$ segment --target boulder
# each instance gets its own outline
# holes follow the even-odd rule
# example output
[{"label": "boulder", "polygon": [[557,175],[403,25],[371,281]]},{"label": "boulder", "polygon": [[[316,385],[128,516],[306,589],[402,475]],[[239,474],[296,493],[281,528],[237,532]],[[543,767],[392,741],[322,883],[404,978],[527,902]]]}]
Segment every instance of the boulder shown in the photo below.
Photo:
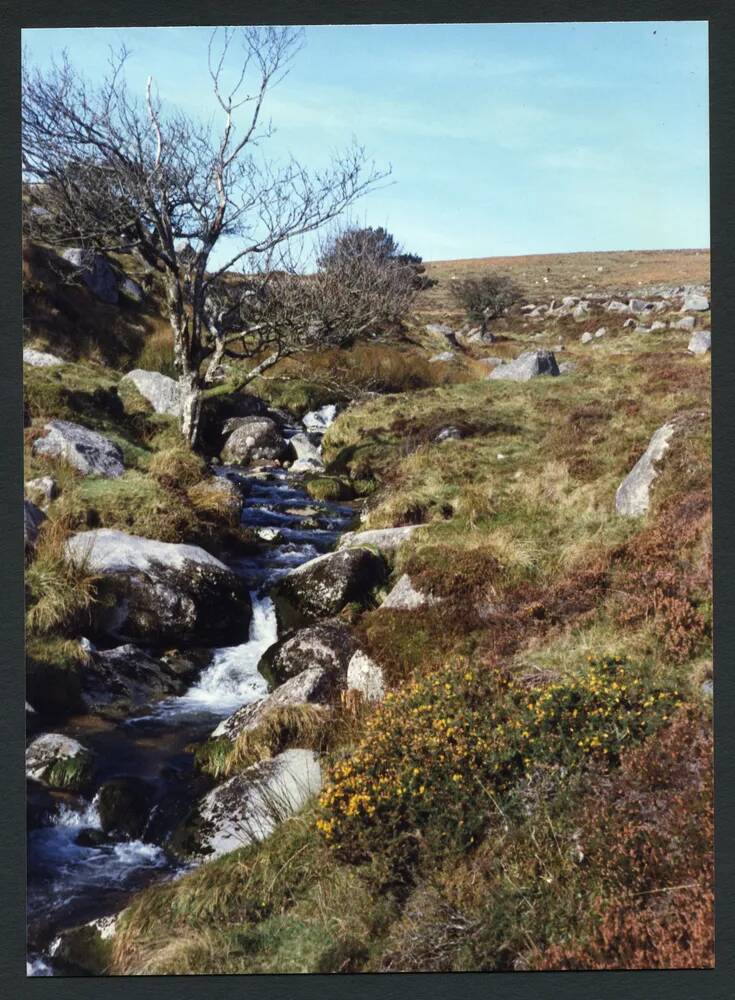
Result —
[{"label": "boulder", "polygon": [[513,361],[500,365],[488,375],[488,379],[506,380],[524,382],[538,376],[545,375],[557,376],[559,371],[555,356],[551,351],[545,350],[526,351]]},{"label": "boulder", "polygon": [[[309,434],[300,432],[293,435],[288,441],[297,458],[290,467],[293,472],[320,472],[324,470],[324,466],[318,445]],[[317,435],[313,435],[316,440],[320,440]]]},{"label": "boulder", "polygon": [[711,351],[711,330],[699,330],[693,334],[688,344],[688,351],[693,354],[703,354]]},{"label": "boulder", "polygon": [[385,581],[386,571],[382,558],[366,548],[356,547],[326,554],[305,563],[290,572],[274,585],[274,600],[281,623],[287,627],[330,617],[352,602],[364,605],[375,587]]},{"label": "boulder", "polygon": [[559,374],[562,375],[570,373],[576,370],[576,365],[571,362],[565,362],[559,365]]},{"label": "boulder", "polygon": [[39,529],[46,516],[37,506],[28,500],[24,500],[24,546],[26,551],[32,550],[35,546]]},{"label": "boulder", "polygon": [[78,975],[99,976],[107,975],[112,961],[112,946],[117,923],[117,915],[100,918],[79,926],[61,930],[53,942],[49,951],[55,966],[60,968],[64,974],[74,976]]},{"label": "boulder", "polygon": [[107,650],[90,650],[80,674],[81,698],[88,713],[105,717],[117,718],[129,715],[164,697],[182,695],[197,678],[206,662],[207,655],[191,657],[172,654],[157,659],[134,644],[124,644]]},{"label": "boulder", "polygon": [[289,749],[271,759],[257,763],[215,788],[200,800],[196,812],[172,844],[188,857],[217,857],[266,838],[286,819],[303,807],[307,801],[321,790],[322,776],[318,759],[314,751],[303,749]]},{"label": "boulder", "polygon": [[650,332],[655,332],[667,329],[667,324],[664,322],[656,320],[651,324],[650,328]]},{"label": "boulder", "polygon": [[694,316],[687,316],[671,323],[672,329],[689,331],[693,331],[696,322]]},{"label": "boulder", "polygon": [[630,313],[639,314],[649,310],[649,304],[644,300],[637,298],[630,298],[628,305]]},{"label": "boulder", "polygon": [[35,367],[54,367],[65,363],[62,359],[53,354],[29,348],[23,348],[23,363]]},{"label": "boulder", "polygon": [[76,534],[69,539],[66,546],[67,557],[74,562],[84,562],[87,568],[101,577],[101,600],[92,607],[93,626],[96,632],[130,640],[181,645],[226,645],[247,641],[251,614],[250,597],[245,583],[220,561],[198,546],[160,542],[109,529],[96,529]]},{"label": "boulder", "polygon": [[62,459],[85,475],[96,475],[106,478],[116,478],[124,474],[123,454],[120,447],[101,434],[69,421],[51,420],[45,426],[46,435],[34,441],[33,449],[34,453]]},{"label": "boulder", "polygon": [[282,684],[266,697],[243,706],[230,716],[222,721],[211,734],[213,738],[226,737],[233,741],[242,733],[255,729],[269,712],[275,709],[307,704],[324,704],[329,700],[335,688],[335,677],[329,670],[319,666],[311,666]]},{"label": "boulder", "polygon": [[697,311],[707,311],[710,307],[709,299],[706,295],[693,291],[688,291],[685,295],[682,307],[682,312]]},{"label": "boulder", "polygon": [[577,322],[582,322],[586,320],[590,312],[590,308],[587,302],[581,301],[572,309],[572,317]]},{"label": "boulder", "polygon": [[366,701],[381,701],[385,695],[387,686],[384,672],[381,667],[363,652],[359,650],[351,657],[347,670],[347,689],[359,691]]},{"label": "boulder", "polygon": [[605,307],[605,311],[612,313],[627,313],[629,310],[628,305],[618,300],[610,300]]},{"label": "boulder", "polygon": [[70,248],[63,252],[63,258],[81,273],[82,279],[89,289],[100,301],[113,305],[117,304],[119,299],[117,275],[105,257],[101,254],[94,251],[80,248]]},{"label": "boulder", "polygon": [[137,840],[143,835],[154,800],[154,793],[150,784],[142,778],[135,776],[120,776],[104,782],[100,787],[95,798],[102,832],[116,838],[123,837],[130,840]]},{"label": "boulder", "polygon": [[58,484],[54,478],[50,476],[43,476],[26,481],[24,485],[24,491],[28,498],[38,507],[45,510],[50,504],[59,494]]},{"label": "boulder", "polygon": [[277,425],[270,417],[255,417],[236,418],[236,424],[229,434],[222,450],[222,461],[238,465],[247,465],[258,460],[280,460],[289,455],[290,450]]},{"label": "boulder", "polygon": [[451,440],[460,440],[462,437],[462,433],[460,429],[453,425],[449,425],[440,429],[433,439],[435,443],[440,443]]},{"label": "boulder", "polygon": [[84,786],[90,777],[92,762],[92,756],[89,750],[76,740],[68,736],[55,733],[46,733],[33,740],[25,751],[25,768],[27,778],[40,782],[50,787],[72,790],[77,790]]},{"label": "boulder", "polygon": [[456,356],[455,352],[451,351],[445,351],[431,357],[429,360],[430,363],[443,362],[450,362],[454,360]]},{"label": "boulder", "polygon": [[450,327],[445,324],[437,323],[430,323],[425,326],[426,332],[432,335],[444,338],[449,342],[453,342],[455,337],[454,331]]},{"label": "boulder", "polygon": [[440,599],[428,594],[418,591],[414,586],[408,574],[403,574],[380,606],[381,609],[404,610],[412,610],[417,608],[439,603]]},{"label": "boulder", "polygon": [[[376,548],[382,556],[392,556],[402,544],[410,539],[416,531],[421,529],[423,525],[413,524],[396,527],[348,532],[342,535],[338,545],[339,550],[360,546],[368,546]],[[445,437],[450,437],[449,433]]]},{"label": "boulder", "polygon": [[584,344],[590,343],[593,339],[593,334],[589,331],[587,331],[581,335],[580,342]]},{"label": "boulder", "polygon": [[310,667],[318,667],[329,673],[333,678],[336,686],[343,682],[348,662],[356,648],[356,643],[349,629],[339,622],[323,622],[299,630],[294,634],[275,643],[265,651],[258,665],[259,671],[275,688],[302,673]]},{"label": "boulder", "polygon": [[607,334],[607,329],[604,327],[602,327],[597,329],[594,334],[594,337],[599,339]]},{"label": "boulder", "polygon": [[180,416],[180,387],[177,381],[159,372],[140,369],[135,369],[124,375],[120,382],[120,387],[124,393],[125,386],[132,385],[140,396],[148,402],[156,413]]},{"label": "boulder", "polygon": [[650,488],[657,474],[657,466],[669,448],[671,439],[679,427],[673,422],[667,422],[654,433],[645,452],[617,489],[615,503],[617,513],[626,516],[640,516],[648,510],[650,499]]},{"label": "boulder", "polygon": [[623,324],[623,328],[636,328],[637,325],[635,320],[629,317]]}]

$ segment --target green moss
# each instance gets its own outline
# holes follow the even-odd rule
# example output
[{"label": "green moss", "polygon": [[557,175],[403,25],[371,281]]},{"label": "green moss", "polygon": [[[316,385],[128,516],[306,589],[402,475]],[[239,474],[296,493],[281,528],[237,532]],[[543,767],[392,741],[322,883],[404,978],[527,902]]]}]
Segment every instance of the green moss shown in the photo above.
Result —
[{"label": "green moss", "polygon": [[28,636],[26,645],[27,699],[42,714],[51,718],[57,718],[76,713],[84,708],[81,696],[82,660],[78,643],[55,637]]},{"label": "green moss", "polygon": [[325,501],[339,501],[350,500],[354,498],[355,492],[351,484],[343,478],[320,476],[308,480],[305,485],[305,489],[308,495],[313,499]]},{"label": "green moss", "polygon": [[247,388],[266,402],[268,406],[278,409],[283,409],[299,418],[303,417],[306,413],[336,401],[334,390],[330,390],[324,386],[306,379],[291,377],[257,379]]},{"label": "green moss", "polygon": [[65,791],[76,792],[84,790],[90,782],[92,769],[91,756],[86,753],[80,753],[73,757],[58,759],[48,768],[43,777],[44,781],[49,787]]}]

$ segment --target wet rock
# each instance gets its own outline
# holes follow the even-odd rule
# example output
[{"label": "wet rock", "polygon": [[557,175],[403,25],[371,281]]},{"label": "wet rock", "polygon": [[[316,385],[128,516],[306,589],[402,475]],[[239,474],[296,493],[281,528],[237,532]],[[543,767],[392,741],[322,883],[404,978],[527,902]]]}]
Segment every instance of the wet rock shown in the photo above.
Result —
[{"label": "wet rock", "polygon": [[542,375],[558,376],[559,371],[555,356],[550,350],[536,350],[522,353],[518,358],[511,362],[499,366],[489,374],[488,379],[509,380],[523,382]]},{"label": "wet rock", "polygon": [[266,697],[243,706],[230,716],[221,722],[211,734],[213,738],[226,737],[233,741],[243,732],[253,730],[261,723],[267,714],[275,709],[307,704],[324,704],[329,701],[335,690],[337,679],[334,672],[327,668],[315,665],[307,668],[278,687]]},{"label": "wet rock", "polygon": [[135,369],[124,375],[120,381],[118,391],[124,399],[125,387],[132,386],[136,392],[148,402],[156,413],[179,416],[181,407],[181,390],[177,381],[159,372]]},{"label": "wet rock", "polygon": [[236,425],[229,435],[222,450],[222,461],[238,465],[247,465],[260,460],[280,460],[286,458],[290,452],[288,444],[282,435],[276,423],[268,417],[251,417],[247,418],[239,418]]},{"label": "wet rock", "polygon": [[381,609],[404,610],[413,609],[439,603],[440,599],[420,591],[415,588],[408,574],[403,574],[380,606]]},{"label": "wet rock", "polygon": [[98,529],[73,535],[66,544],[67,558],[76,563],[84,561],[89,570],[101,576],[101,600],[92,607],[92,620],[95,632],[134,641],[182,645],[230,645],[246,641],[251,617],[251,603],[246,585],[223,563],[198,546],[160,542],[109,529]]},{"label": "wet rock", "polygon": [[47,786],[71,791],[83,788],[89,780],[92,766],[92,756],[89,750],[73,738],[57,733],[46,733],[33,740],[27,748],[25,754],[26,776]]},{"label": "wet rock", "polygon": [[165,697],[182,695],[198,677],[211,654],[188,656],[173,654],[156,659],[134,644],[126,644],[107,650],[90,652],[81,673],[81,697],[88,713],[114,718],[128,715]]},{"label": "wet rock", "polygon": [[619,486],[616,495],[615,505],[617,513],[626,516],[640,516],[648,510],[650,499],[650,488],[657,474],[657,467],[670,446],[670,442],[680,425],[672,421],[665,424],[654,433],[645,452]]},{"label": "wet rock", "polygon": [[322,776],[318,758],[311,750],[290,749],[271,759],[257,763],[209,792],[200,802],[196,813],[174,839],[171,846],[188,857],[218,857],[269,836],[283,821],[303,807],[309,799],[321,790]]},{"label": "wet rock", "polygon": [[287,627],[330,617],[338,613],[349,603],[365,604],[375,588],[385,580],[386,572],[385,564],[380,556],[365,548],[356,547],[342,550],[318,557],[293,570],[276,583],[273,593],[279,620]]},{"label": "wet rock", "polygon": [[124,474],[123,454],[120,447],[101,434],[69,421],[51,420],[45,426],[46,435],[34,441],[33,449],[34,453],[62,459],[85,475],[97,475],[107,478],[116,478]]},{"label": "wet rock", "polygon": [[93,294],[102,302],[113,305],[117,304],[119,300],[117,275],[105,257],[101,254],[94,251],[80,248],[70,248],[63,252],[63,258],[79,271],[84,282]]},{"label": "wet rock", "polygon": [[357,647],[354,637],[346,626],[337,622],[323,622],[300,630],[272,645],[264,654],[258,666],[260,673],[275,687],[300,674],[310,667],[318,667],[326,671],[334,678],[335,686],[343,682],[349,660]]},{"label": "wet rock", "polygon": [[24,500],[23,508],[24,512],[24,546],[27,553],[35,547],[39,529],[46,516],[41,510],[28,500]]},{"label": "wet rock", "polygon": [[693,334],[688,344],[688,351],[693,354],[703,354],[711,351],[711,330],[699,330]]},{"label": "wet rock", "polygon": [[23,363],[35,367],[54,367],[65,363],[61,358],[53,354],[29,348],[23,348]]},{"label": "wet rock", "polygon": [[416,531],[421,529],[423,525],[405,525],[399,527],[365,530],[343,533],[338,545],[339,550],[362,546],[373,547],[383,556],[393,556],[401,545],[412,537]]},{"label": "wet rock", "polygon": [[387,686],[383,669],[362,651],[358,650],[351,658],[347,670],[347,689],[359,691],[366,701],[379,701],[384,698]]},{"label": "wet rock", "polygon": [[66,975],[77,975],[102,976],[108,973],[112,958],[112,947],[117,919],[114,915],[97,919],[81,926],[62,930],[54,941],[51,956],[56,966],[60,967]]},{"label": "wet rock", "polygon": [[139,839],[144,832],[153,803],[154,797],[153,789],[148,782],[138,776],[120,776],[107,781],[101,785],[95,798],[102,832],[115,838],[123,837],[130,840]]},{"label": "wet rock", "polygon": [[29,500],[44,511],[58,495],[59,491],[56,480],[50,476],[43,476],[26,481],[24,485],[24,491]]}]

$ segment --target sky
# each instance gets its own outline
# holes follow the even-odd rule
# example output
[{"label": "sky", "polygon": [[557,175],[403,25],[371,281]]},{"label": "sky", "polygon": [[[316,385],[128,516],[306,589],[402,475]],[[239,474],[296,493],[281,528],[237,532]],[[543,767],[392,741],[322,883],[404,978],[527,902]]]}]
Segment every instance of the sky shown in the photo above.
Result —
[{"label": "sky", "polygon": [[[391,167],[390,180],[353,207],[350,222],[388,228],[405,248],[430,260],[598,250],[701,248],[709,247],[708,62],[706,21],[605,23],[306,26],[303,45],[287,77],[267,96],[264,112],[276,130],[265,149],[278,160],[292,154],[311,169],[326,166],[332,153],[356,139],[380,168]],[[42,67],[66,49],[71,60],[92,83],[104,74],[111,46],[131,49],[126,76],[131,90],[142,94],[151,73],[163,101],[208,119],[215,111],[205,57],[211,28],[25,29],[23,57]]]}]

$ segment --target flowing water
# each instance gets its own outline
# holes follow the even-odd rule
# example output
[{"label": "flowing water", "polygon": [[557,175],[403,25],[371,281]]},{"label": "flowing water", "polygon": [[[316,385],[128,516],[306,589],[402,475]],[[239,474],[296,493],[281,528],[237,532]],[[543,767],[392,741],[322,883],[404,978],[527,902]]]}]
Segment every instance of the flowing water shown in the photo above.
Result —
[{"label": "flowing water", "polygon": [[[176,877],[187,868],[165,852],[166,837],[211,783],[194,770],[190,745],[209,736],[221,720],[243,705],[263,697],[268,687],[256,668],[263,653],[278,637],[275,610],[267,591],[274,581],[295,567],[330,549],[354,518],[355,510],[349,506],[311,500],[303,489],[298,478],[279,468],[255,473],[220,466],[218,473],[247,481],[242,522],[270,543],[254,557],[229,559],[228,564],[250,587],[253,611],[248,642],[214,650],[210,664],[184,696],[159,701],[139,716],[113,722],[90,716],[73,719],[54,730],[73,736],[94,752],[98,761],[97,784],[114,777],[133,775],[146,779],[155,791],[155,802],[140,840],[111,839],[89,847],[90,834],[101,829],[95,802],[64,794],[45,825],[28,832],[28,976],[48,976],[68,972],[53,958],[60,931],[119,911],[133,892],[155,880]],[[336,414],[330,405],[303,418],[308,432],[322,434]],[[83,830],[86,835],[82,845],[76,842]],[[301,428],[286,428],[288,437]]]}]

